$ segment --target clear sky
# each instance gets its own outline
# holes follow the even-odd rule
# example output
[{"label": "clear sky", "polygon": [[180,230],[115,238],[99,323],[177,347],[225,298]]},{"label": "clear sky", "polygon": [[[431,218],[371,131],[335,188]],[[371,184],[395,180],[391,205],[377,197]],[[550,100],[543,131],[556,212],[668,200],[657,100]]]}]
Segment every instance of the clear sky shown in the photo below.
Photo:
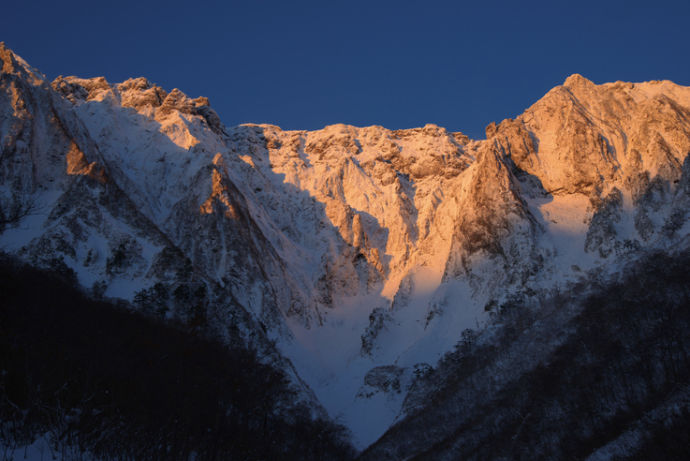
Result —
[{"label": "clear sky", "polygon": [[597,82],[666,79],[690,86],[690,1],[516,1],[348,1],[183,1],[40,1],[16,0],[5,2],[0,10],[0,40],[52,79],[59,75],[104,76],[113,83],[141,75],[169,90],[176,86],[192,97],[207,95],[226,126],[247,122],[276,124],[286,129],[316,129],[339,122],[361,126],[375,124],[395,129],[434,123],[479,139],[488,123],[517,115],[573,72]]}]

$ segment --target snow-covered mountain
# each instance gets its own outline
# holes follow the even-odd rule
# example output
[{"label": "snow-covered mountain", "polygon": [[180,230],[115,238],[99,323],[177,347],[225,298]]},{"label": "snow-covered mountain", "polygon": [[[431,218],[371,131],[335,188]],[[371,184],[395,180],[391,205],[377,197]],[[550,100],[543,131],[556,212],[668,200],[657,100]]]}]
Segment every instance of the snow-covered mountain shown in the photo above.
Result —
[{"label": "snow-covered mountain", "polygon": [[457,343],[465,329],[480,329],[505,302],[532,302],[595,273],[603,279],[649,250],[688,248],[690,195],[690,89],[667,81],[595,84],[576,73],[516,118],[487,126],[486,140],[475,140],[434,125],[405,130],[335,125],[316,131],[285,131],[270,125],[224,126],[206,98],[191,99],[175,88],[169,92],[141,77],[113,85],[102,78],[58,77],[53,83],[0,43],[0,249],[40,267],[71,267],[83,287],[97,296],[126,299],[142,309],[199,326],[228,341],[240,338],[266,350],[274,362],[289,370],[305,399],[313,399],[351,429],[360,449],[375,441],[401,414],[402,404],[411,383]]}]

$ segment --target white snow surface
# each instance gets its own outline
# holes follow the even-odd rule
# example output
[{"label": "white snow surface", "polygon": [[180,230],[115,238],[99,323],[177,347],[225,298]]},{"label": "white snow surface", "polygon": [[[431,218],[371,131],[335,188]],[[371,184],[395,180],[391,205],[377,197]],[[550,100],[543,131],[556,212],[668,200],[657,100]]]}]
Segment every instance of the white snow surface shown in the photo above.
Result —
[{"label": "white snow surface", "polygon": [[[50,98],[58,100],[66,135],[48,122],[33,125],[38,134],[66,140],[52,143],[58,159],[52,165],[34,164],[36,171],[50,171],[51,181],[26,183],[37,210],[0,232],[0,248],[32,261],[58,256],[76,272],[81,285],[106,284],[105,296],[132,300],[137,292],[171,278],[154,263],[165,247],[177,247],[208,282],[223,287],[261,324],[331,416],[351,429],[358,449],[375,441],[398,417],[415,364],[433,364],[459,340],[462,330],[483,328],[492,310],[507,298],[567,285],[592,269],[616,271],[615,257],[584,249],[602,199],[615,188],[622,191],[624,205],[593,248],[620,247],[626,239],[644,248],[667,245],[688,235],[687,215],[674,236],[661,238],[659,233],[680,193],[677,182],[690,139],[677,130],[665,131],[662,125],[639,125],[652,114],[659,118],[659,101],[666,97],[687,108],[690,89],[669,82],[595,85],[579,76],[554,89],[516,120],[503,121],[481,142],[433,125],[407,130],[333,125],[317,131],[285,131],[270,125],[216,126],[204,98],[192,100],[174,89],[170,94],[141,78],[111,86],[103,79],[69,78],[54,82],[52,87],[69,86],[67,97],[41,82],[26,84],[39,103],[31,109],[40,114]],[[634,222],[640,205],[633,203],[630,178],[643,173],[670,183],[667,202],[649,212],[652,236],[642,237]],[[391,365],[400,368],[400,390],[371,389],[363,381],[372,369]],[[106,263],[123,239],[139,253],[132,270],[112,273]],[[70,201],[69,216],[58,209],[86,175],[95,178],[82,194],[92,211]],[[126,200],[121,209],[100,205],[109,184],[117,186]],[[3,145],[16,146],[15,153],[20,158],[25,140],[8,128],[2,128]],[[71,169],[64,159],[71,142],[86,160]],[[606,99],[626,100],[618,127]],[[570,161],[575,152],[598,173],[593,177]],[[12,193],[5,174],[0,196],[6,205]],[[663,157],[655,146],[656,134],[664,138]],[[101,179],[87,163],[103,169],[106,179]],[[519,169],[541,184],[519,177]],[[15,110],[12,120],[29,120]],[[67,241],[68,250],[55,242]]]},{"label": "white snow surface", "polygon": [[33,442],[24,446],[15,447],[11,448],[7,447],[3,459],[7,461],[67,461],[77,459],[85,461],[89,461],[94,458],[85,453],[81,452],[78,447],[71,447],[58,442],[54,442],[54,438],[49,432],[41,436],[37,437]]}]

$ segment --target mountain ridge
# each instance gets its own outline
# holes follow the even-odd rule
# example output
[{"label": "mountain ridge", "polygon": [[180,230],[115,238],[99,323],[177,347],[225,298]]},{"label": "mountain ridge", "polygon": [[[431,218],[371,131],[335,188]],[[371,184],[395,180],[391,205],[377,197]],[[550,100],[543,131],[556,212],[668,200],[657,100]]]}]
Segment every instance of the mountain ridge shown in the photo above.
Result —
[{"label": "mountain ridge", "polygon": [[[402,130],[336,124],[314,131],[284,131],[270,124],[224,127],[206,98],[189,98],[177,89],[168,92],[141,77],[112,85],[103,78],[58,77],[51,84],[1,44],[2,71],[0,82],[0,130],[3,148],[0,175],[0,246],[34,265],[45,266],[58,258],[75,270],[82,286],[109,297],[126,299],[170,317],[191,320],[189,294],[203,289],[205,328],[226,339],[228,328],[241,330],[247,341],[276,342],[275,363],[294,363],[294,382],[304,381],[332,416],[341,418],[353,431],[359,448],[368,445],[401,415],[402,402],[417,369],[432,365],[456,344],[463,330],[483,328],[502,304],[519,298],[528,302],[595,272],[610,274],[646,250],[687,246],[690,133],[690,88],[664,82],[595,84],[575,73],[517,117],[488,125],[485,140],[473,140],[435,125]],[[172,294],[165,301],[153,296],[156,286]]]}]

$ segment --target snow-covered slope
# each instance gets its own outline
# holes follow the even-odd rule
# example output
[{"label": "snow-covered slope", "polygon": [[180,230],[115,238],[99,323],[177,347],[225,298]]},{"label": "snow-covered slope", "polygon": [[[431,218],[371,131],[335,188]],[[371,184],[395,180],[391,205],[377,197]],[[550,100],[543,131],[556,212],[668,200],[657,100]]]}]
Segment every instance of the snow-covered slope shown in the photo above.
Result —
[{"label": "snow-covered slope", "polygon": [[229,340],[238,335],[247,341],[273,339],[295,369],[295,380],[303,379],[330,414],[350,427],[360,448],[375,440],[398,416],[411,379],[455,345],[464,329],[481,327],[499,306],[514,299],[528,299],[582,277],[588,271],[612,272],[645,249],[687,245],[690,165],[690,89],[667,82],[595,84],[576,74],[516,118],[487,126],[487,140],[472,140],[434,125],[405,130],[335,125],[316,131],[285,131],[270,125],[223,126],[206,98],[191,99],[176,89],[169,92],[140,77],[113,85],[100,78],[60,77],[51,83],[1,44],[0,111],[0,248],[40,266],[65,264],[76,272],[81,283],[96,294],[127,299],[141,307],[203,326]]}]

